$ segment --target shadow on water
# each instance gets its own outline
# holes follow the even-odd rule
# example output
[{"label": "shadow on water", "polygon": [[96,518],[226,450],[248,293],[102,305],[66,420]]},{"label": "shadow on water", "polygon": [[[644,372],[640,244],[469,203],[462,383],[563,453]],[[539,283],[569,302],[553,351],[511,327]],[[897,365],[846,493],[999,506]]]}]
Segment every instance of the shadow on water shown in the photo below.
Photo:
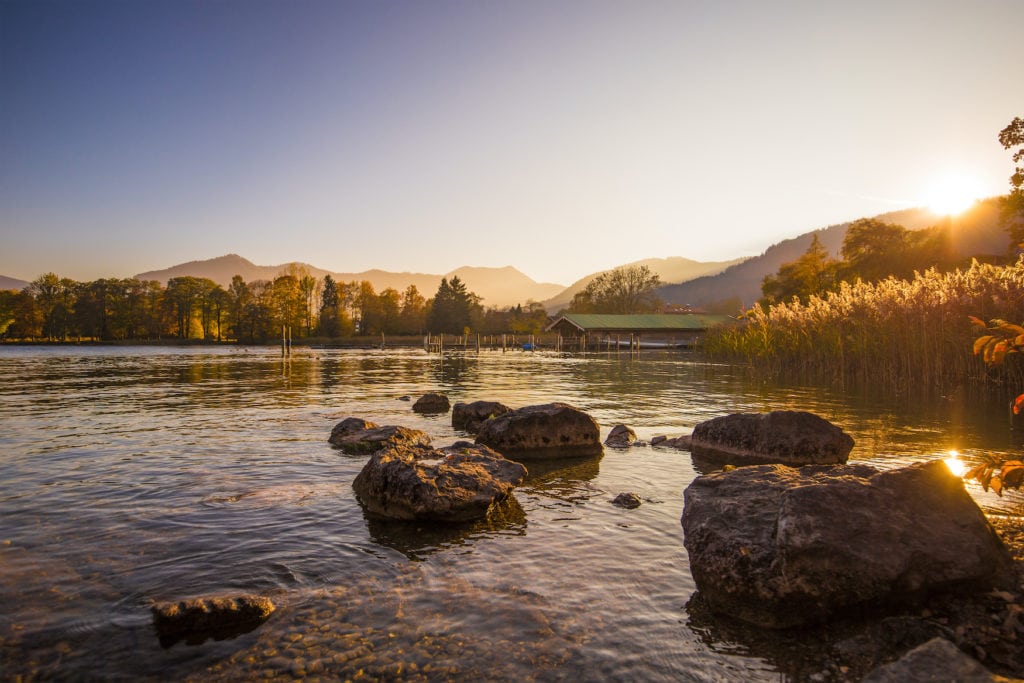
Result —
[{"label": "shadow on water", "polygon": [[435,552],[470,545],[479,537],[499,534],[525,536],[527,523],[525,512],[512,494],[507,499],[491,507],[486,517],[473,522],[458,524],[424,521],[400,521],[383,519],[363,512],[371,539],[378,545],[396,550],[411,560],[419,562]]}]

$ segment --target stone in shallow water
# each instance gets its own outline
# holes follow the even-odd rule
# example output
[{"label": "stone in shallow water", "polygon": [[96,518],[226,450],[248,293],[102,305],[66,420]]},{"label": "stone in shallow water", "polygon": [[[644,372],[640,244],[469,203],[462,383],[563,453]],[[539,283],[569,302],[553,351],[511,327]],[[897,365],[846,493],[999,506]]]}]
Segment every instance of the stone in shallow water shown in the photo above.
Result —
[{"label": "stone in shallow water", "polygon": [[627,426],[621,424],[613,427],[605,441],[605,445],[615,448],[627,448],[632,445],[637,441],[637,436],[634,430]]},{"label": "stone in shallow water", "polygon": [[448,522],[461,522],[485,517],[494,503],[504,500],[526,475],[525,467],[484,446],[459,441],[448,448],[434,449],[427,446],[403,444],[392,446],[373,455],[353,482],[353,489],[369,514],[399,520],[421,519]]},{"label": "stone in shallow water", "polygon": [[695,457],[724,461],[735,465],[777,463],[796,466],[811,464],[844,464],[854,445],[853,439],[838,427],[818,416],[805,411],[773,411],[760,414],[739,413],[716,418],[696,425],[691,436],[689,448]]},{"label": "stone in shallow water", "polygon": [[483,422],[493,417],[509,412],[511,408],[504,404],[494,401],[477,401],[470,403],[459,402],[452,407],[452,425],[454,429],[461,430],[471,434],[477,434]]},{"label": "stone in shallow water", "polygon": [[436,392],[431,392],[422,396],[413,404],[412,409],[416,412],[426,414],[431,414],[446,413],[450,408],[450,403],[447,395]]},{"label": "stone in shallow water", "polygon": [[821,621],[846,608],[863,604],[895,604],[913,602],[936,592],[955,589],[987,589],[1010,582],[1013,569],[1009,553],[963,485],[939,459],[883,472],[865,465],[789,467],[778,465],[750,466],[698,477],[686,489],[682,523],[693,579],[710,609],[761,626],[780,628]]},{"label": "stone in shallow water", "polygon": [[562,403],[552,403],[516,409],[490,419],[482,424],[475,443],[486,445],[507,456],[519,459],[544,459],[600,455],[603,451],[599,436],[599,428],[595,420],[588,414],[572,406]]},{"label": "stone in shallow water", "polygon": [[276,608],[270,598],[254,595],[240,595],[231,597],[214,597],[198,598],[177,602],[155,603],[151,608],[154,625],[163,644],[170,645],[182,639],[189,643],[199,643],[207,638],[224,639],[251,631],[265,621]]},{"label": "stone in shallow water", "polygon": [[424,432],[400,426],[381,426],[359,418],[349,417],[335,425],[329,438],[329,442],[346,453],[354,455],[367,455],[389,446],[404,443],[430,445],[430,437]]},{"label": "stone in shallow water", "polygon": [[641,504],[641,500],[637,494],[630,492],[619,493],[613,500],[613,504],[623,508],[632,509],[639,507]]}]

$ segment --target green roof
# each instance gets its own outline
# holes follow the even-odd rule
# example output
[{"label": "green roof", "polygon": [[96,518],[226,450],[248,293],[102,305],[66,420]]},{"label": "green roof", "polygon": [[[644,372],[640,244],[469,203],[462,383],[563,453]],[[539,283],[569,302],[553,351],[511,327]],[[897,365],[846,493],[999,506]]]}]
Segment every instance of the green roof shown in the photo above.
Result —
[{"label": "green roof", "polygon": [[586,331],[607,330],[627,331],[631,330],[654,331],[696,331],[705,330],[713,326],[735,322],[734,318],[724,315],[692,314],[640,314],[632,315],[610,314],[582,314],[570,313],[561,316],[547,327],[549,331],[565,320],[578,329]]}]

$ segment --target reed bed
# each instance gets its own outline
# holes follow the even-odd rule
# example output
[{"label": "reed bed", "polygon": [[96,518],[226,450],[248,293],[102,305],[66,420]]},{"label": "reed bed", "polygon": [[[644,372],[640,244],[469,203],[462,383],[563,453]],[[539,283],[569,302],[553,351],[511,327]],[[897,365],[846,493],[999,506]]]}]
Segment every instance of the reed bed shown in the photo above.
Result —
[{"label": "reed bed", "polygon": [[1021,362],[1008,362],[998,368],[988,368],[973,354],[972,345],[978,329],[971,325],[969,315],[988,320],[1024,321],[1024,259],[1011,266],[997,266],[975,262],[967,269],[941,273],[931,268],[908,281],[891,278],[873,283],[842,283],[838,291],[811,297],[805,305],[797,301],[765,307],[756,305],[746,313],[744,325],[709,331],[704,347],[712,360],[747,361],[759,374],[829,382],[844,386],[873,384],[891,390],[944,391],[973,382],[994,382],[1017,388],[1024,387],[1024,369]]}]

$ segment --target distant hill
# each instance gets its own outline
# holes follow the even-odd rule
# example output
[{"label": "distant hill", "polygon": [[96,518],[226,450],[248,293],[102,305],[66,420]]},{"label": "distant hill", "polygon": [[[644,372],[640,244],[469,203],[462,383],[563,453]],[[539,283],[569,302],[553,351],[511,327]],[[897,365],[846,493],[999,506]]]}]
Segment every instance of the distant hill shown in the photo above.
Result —
[{"label": "distant hill", "polygon": [[[778,243],[770,247],[760,256],[750,258],[717,274],[698,278],[679,284],[660,287],[657,294],[668,303],[704,306],[735,297],[739,298],[744,307],[748,307],[761,297],[761,283],[765,277],[776,273],[782,264],[793,261],[806,251],[816,233],[822,246],[838,258],[850,222],[812,231]],[[954,241],[958,253],[964,257],[1005,254],[1009,243],[1009,237],[1001,225],[998,197],[978,202],[974,208],[953,219],[939,216],[925,209],[916,208],[881,214],[876,219],[915,230],[928,228],[947,220],[952,220]]]},{"label": "distant hill", "polygon": [[531,300],[540,301],[563,289],[563,284],[538,283],[511,266],[496,268],[466,266],[443,275],[402,272],[392,272],[376,269],[355,273],[332,272],[303,263],[289,263],[271,266],[255,264],[235,253],[215,258],[181,264],[160,270],[141,273],[134,277],[144,280],[156,280],[163,283],[172,278],[186,276],[208,278],[227,288],[234,275],[239,275],[247,282],[258,280],[271,280],[293,267],[305,268],[313,277],[322,278],[329,273],[337,282],[369,281],[378,293],[390,287],[402,291],[410,285],[415,285],[422,295],[429,298],[435,293],[443,276],[449,278],[457,275],[466,285],[469,290],[479,295],[486,306],[505,307],[527,302]]},{"label": "distant hill", "polygon": [[[653,273],[657,274],[663,283],[679,283],[703,276],[716,274],[745,260],[741,258],[722,262],[701,262],[681,257],[670,257],[666,258],[652,258],[629,263],[618,267],[647,266]],[[601,271],[583,277],[557,294],[542,302],[548,313],[554,313],[567,307],[576,293],[583,290],[592,280],[605,271]]]},{"label": "distant hill", "polygon": [[0,290],[16,290],[20,291],[31,283],[18,279],[0,275]]}]

